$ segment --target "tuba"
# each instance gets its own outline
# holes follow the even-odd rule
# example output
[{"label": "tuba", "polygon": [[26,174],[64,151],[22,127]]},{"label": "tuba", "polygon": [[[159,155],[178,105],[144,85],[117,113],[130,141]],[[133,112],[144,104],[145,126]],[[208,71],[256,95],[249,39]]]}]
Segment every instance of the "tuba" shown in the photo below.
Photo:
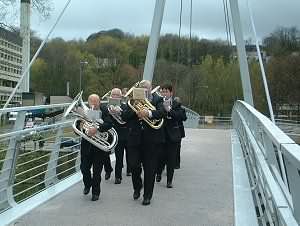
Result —
[{"label": "tuba", "polygon": [[[144,88],[138,88],[140,83],[141,82],[137,82],[134,86],[131,87],[129,91],[125,94],[125,97],[129,97],[129,99],[127,103],[130,108],[135,112],[137,113],[145,109],[150,110],[156,110],[155,105],[154,107],[146,97],[145,99],[145,92]],[[163,119],[151,119],[147,117],[143,118],[143,119],[151,128],[156,129],[160,129],[163,124]],[[144,92],[144,95],[134,95],[134,93],[135,91],[139,92]],[[156,89],[153,93],[157,91]],[[152,90],[151,93],[152,95]]]},{"label": "tuba", "polygon": [[96,120],[92,119],[88,117],[88,113],[90,109],[86,106],[82,99],[82,90],[74,99],[70,106],[67,109],[64,114],[64,118],[72,112],[77,117],[74,121],[72,125],[74,132],[101,150],[107,152],[112,152],[117,144],[118,142],[118,136],[116,131],[112,128],[105,132],[101,132],[97,131],[97,132],[94,136],[90,136],[85,132],[91,127],[95,127],[99,128],[103,124],[103,120],[101,118]]}]

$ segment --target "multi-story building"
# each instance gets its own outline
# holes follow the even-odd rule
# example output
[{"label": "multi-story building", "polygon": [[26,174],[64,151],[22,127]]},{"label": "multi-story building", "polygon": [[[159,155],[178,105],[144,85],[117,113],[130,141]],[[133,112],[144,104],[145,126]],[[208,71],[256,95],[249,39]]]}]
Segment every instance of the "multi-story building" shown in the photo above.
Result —
[{"label": "multi-story building", "polygon": [[[21,76],[22,70],[22,38],[12,32],[0,27],[0,107],[3,106],[9,97]],[[21,90],[18,90],[13,98],[10,103],[10,106],[20,106],[22,101],[22,95]]]}]

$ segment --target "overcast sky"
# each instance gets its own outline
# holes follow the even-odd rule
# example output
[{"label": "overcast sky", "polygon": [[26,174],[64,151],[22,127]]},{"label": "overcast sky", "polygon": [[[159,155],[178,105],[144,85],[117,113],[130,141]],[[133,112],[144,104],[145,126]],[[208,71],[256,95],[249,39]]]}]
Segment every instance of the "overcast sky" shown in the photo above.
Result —
[{"label": "overcast sky", "polygon": [[[91,33],[114,28],[119,28],[125,31],[136,35],[149,34],[151,29],[151,24],[154,10],[155,0],[86,0],[82,1],[76,0],[72,0],[62,19],[56,28],[51,38],[56,37],[61,37],[66,40],[77,39],[86,39]],[[249,0],[252,7],[258,34],[260,38],[265,36],[271,32],[278,26],[296,26],[300,29],[300,0]],[[192,31],[193,35],[203,38],[215,39],[220,38],[226,39],[226,34],[222,0],[193,0],[193,14]],[[180,0],[166,0],[166,3],[161,33],[178,33],[179,23]],[[65,0],[52,0],[54,9],[50,19],[46,21],[41,21],[34,12],[33,14],[31,24],[33,30],[37,31],[40,37],[44,38],[55,21],[67,1]],[[253,37],[251,30],[249,16],[246,6],[246,0],[239,0],[243,29],[245,38]],[[182,34],[188,35],[189,31],[189,22],[190,0],[183,0]]]}]

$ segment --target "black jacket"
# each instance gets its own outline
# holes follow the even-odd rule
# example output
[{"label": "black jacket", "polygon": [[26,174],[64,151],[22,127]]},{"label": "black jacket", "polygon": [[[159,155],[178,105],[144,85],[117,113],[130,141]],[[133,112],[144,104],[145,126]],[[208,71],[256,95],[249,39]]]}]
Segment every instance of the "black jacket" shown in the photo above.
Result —
[{"label": "black jacket", "polygon": [[173,98],[172,104],[172,108],[171,109],[164,118],[164,128],[166,135],[167,141],[175,142],[179,142],[181,138],[181,133],[180,129],[179,124],[182,118],[182,113],[180,104],[174,100],[173,96],[172,98]]},{"label": "black jacket", "polygon": [[107,106],[103,105],[102,106],[101,104],[100,109],[102,112],[102,118],[104,122],[103,123],[99,128],[98,130],[101,132],[104,132],[112,128],[113,124],[112,120],[108,111]]},{"label": "black jacket", "polygon": [[186,137],[185,136],[185,131],[183,123],[183,121],[186,121],[187,119],[185,108],[182,107],[180,103],[180,115],[179,126],[181,137],[182,138]]},{"label": "black jacket", "polygon": [[[135,146],[139,145],[143,142],[148,143],[161,143],[165,142],[165,136],[163,128],[158,129],[154,129],[149,126],[144,120],[139,120],[139,119],[134,111],[129,107],[126,107],[128,108],[124,111],[123,111],[121,116],[128,124],[128,146]],[[163,100],[162,98],[157,95],[153,95],[153,100],[152,98],[151,104],[156,107],[156,110],[152,111],[152,118],[155,119],[161,119],[166,115],[166,111],[164,109],[162,104]]]}]

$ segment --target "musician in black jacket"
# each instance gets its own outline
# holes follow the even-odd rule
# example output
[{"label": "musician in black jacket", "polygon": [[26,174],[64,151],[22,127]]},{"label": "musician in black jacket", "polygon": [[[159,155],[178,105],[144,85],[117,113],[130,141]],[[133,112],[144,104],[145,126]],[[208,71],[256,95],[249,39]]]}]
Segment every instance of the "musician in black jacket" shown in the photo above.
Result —
[{"label": "musician in black jacket", "polygon": [[185,131],[183,123],[183,121],[186,121],[187,119],[185,108],[182,107],[181,101],[179,97],[175,97],[174,99],[178,104],[179,102],[180,108],[180,113],[181,111],[180,117],[181,115],[179,122],[179,126],[181,137],[177,150],[176,156],[175,169],[180,169],[180,165],[181,159],[180,155],[181,151],[181,142],[182,140],[185,136]]},{"label": "musician in black jacket", "polygon": [[[120,116],[123,110],[124,111],[127,107],[126,103],[121,103],[122,96],[122,92],[119,88],[115,88],[110,91],[111,92],[108,105],[108,109],[113,121],[113,126],[117,132],[118,136],[118,143],[115,148],[115,154],[116,158],[115,167],[115,184],[121,184],[122,176],[123,160],[124,154],[125,148],[126,150],[127,175],[131,173],[130,172],[128,165],[128,153],[127,149],[128,129],[127,124]],[[114,103],[114,102],[118,102],[119,103]]]},{"label": "musician in black jacket", "polygon": [[172,188],[173,186],[172,184],[177,154],[177,150],[181,139],[181,135],[179,127],[179,122],[181,118],[180,104],[174,100],[173,93],[173,89],[172,85],[165,84],[161,88],[161,93],[164,97],[164,108],[167,112],[167,114],[164,118],[164,123],[163,128],[165,132],[165,136],[166,140],[160,154],[156,180],[158,183],[161,179],[161,174],[166,163],[167,167],[167,188]]},{"label": "musician in black jacket", "polygon": [[[134,191],[133,195],[134,201],[140,197],[140,192],[144,184],[143,206],[144,205],[149,205],[152,197],[155,179],[155,172],[156,170],[159,146],[165,141],[163,128],[155,129],[149,126],[143,119],[147,117],[151,119],[162,119],[166,113],[163,108],[163,104],[162,103],[163,99],[157,95],[152,95],[151,92],[152,87],[151,82],[147,80],[140,81],[139,87],[146,89],[148,99],[152,105],[156,107],[156,110],[142,109],[136,113],[135,111],[128,107],[127,110],[122,113],[123,120],[127,121],[129,130],[128,139],[128,161],[132,174],[132,180]],[[142,166],[144,171],[144,183],[141,180]]]},{"label": "musician in black jacket", "polygon": [[[92,188],[92,201],[95,201],[99,199],[100,192],[101,174],[104,163],[107,158],[107,152],[102,151],[92,144],[86,140],[82,138],[81,145],[81,163],[80,168],[83,175],[84,190],[83,191],[84,195],[86,195],[90,192],[90,188]],[[112,122],[106,107],[100,107],[100,99],[98,95],[93,94],[88,97],[88,102],[91,109],[94,109],[88,112],[93,114],[96,118],[102,118],[103,124],[98,128],[94,127],[90,127],[87,132],[89,136],[95,135],[97,131],[103,132],[109,130],[112,126]],[[91,176],[91,168],[93,168],[93,176]]]}]

